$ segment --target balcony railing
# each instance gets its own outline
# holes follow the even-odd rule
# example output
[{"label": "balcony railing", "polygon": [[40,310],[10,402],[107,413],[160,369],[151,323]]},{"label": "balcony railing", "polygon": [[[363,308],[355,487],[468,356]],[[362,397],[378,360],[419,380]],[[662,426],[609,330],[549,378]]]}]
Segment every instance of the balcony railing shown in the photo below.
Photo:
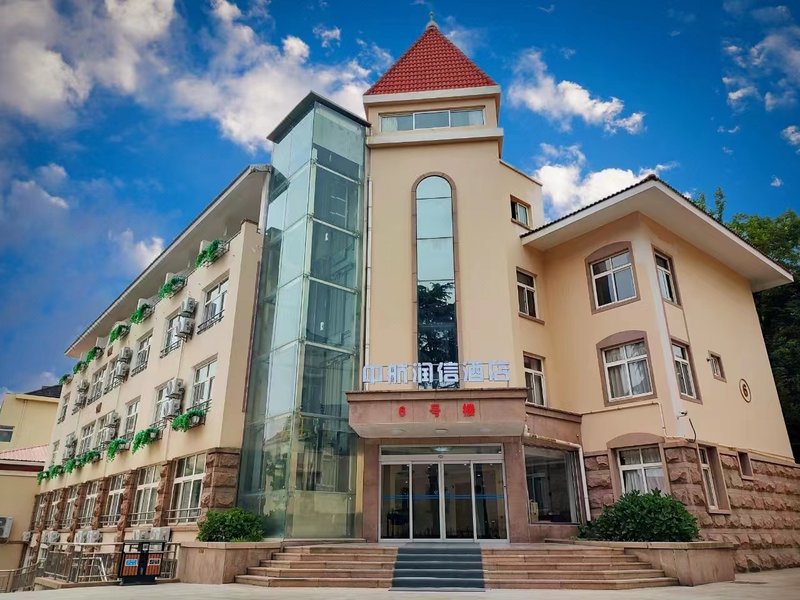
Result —
[{"label": "balcony railing", "polygon": [[79,517],[77,524],[78,528],[82,528],[91,526],[92,518],[93,520],[93,515],[91,514],[87,516],[83,515]]},{"label": "balcony railing", "polygon": [[162,358],[166,356],[173,351],[177,349],[181,346],[182,341],[183,340],[179,339],[165,347],[160,351],[160,357]]},{"label": "balcony railing", "polygon": [[210,328],[214,325],[222,320],[224,314],[224,310],[223,310],[199,324],[197,327],[197,333],[198,335]]},{"label": "balcony railing", "polygon": [[134,526],[150,524],[154,521],[155,511],[143,511],[145,512],[132,513],[130,516],[130,525]]},{"label": "balcony railing", "polygon": [[116,526],[120,518],[120,514],[119,512],[115,514],[109,514],[101,516],[100,523],[100,527],[112,527]]},{"label": "balcony railing", "polygon": [[196,522],[200,514],[200,507],[185,508],[171,509],[167,512],[167,520],[169,524],[192,523]]},{"label": "balcony railing", "polygon": [[136,366],[133,367],[130,372],[130,377],[132,377],[141,372],[147,368],[147,361],[146,359],[144,360],[146,361],[137,363]]},{"label": "balcony railing", "polygon": [[102,395],[102,389],[97,389],[88,399],[86,403],[87,406],[95,402],[95,401],[99,400]]}]

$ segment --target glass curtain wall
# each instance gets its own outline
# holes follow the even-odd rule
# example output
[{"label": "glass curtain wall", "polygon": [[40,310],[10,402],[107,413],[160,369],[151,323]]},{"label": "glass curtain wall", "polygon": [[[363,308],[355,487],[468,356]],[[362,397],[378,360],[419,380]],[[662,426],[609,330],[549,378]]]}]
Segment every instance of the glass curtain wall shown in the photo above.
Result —
[{"label": "glass curtain wall", "polygon": [[433,366],[431,382],[420,381],[420,387],[452,387],[458,383],[445,383],[438,368],[439,363],[458,363],[456,318],[452,197],[452,190],[448,181],[440,176],[429,176],[418,183],[416,190],[416,222],[418,363],[429,363]]},{"label": "glass curtain wall", "polygon": [[354,388],[359,339],[361,228],[365,135],[364,126],[317,102],[274,146],[263,257],[256,320],[240,478],[239,505],[268,517],[269,535],[292,537],[345,537],[354,536],[356,435],[349,429],[345,392]]}]

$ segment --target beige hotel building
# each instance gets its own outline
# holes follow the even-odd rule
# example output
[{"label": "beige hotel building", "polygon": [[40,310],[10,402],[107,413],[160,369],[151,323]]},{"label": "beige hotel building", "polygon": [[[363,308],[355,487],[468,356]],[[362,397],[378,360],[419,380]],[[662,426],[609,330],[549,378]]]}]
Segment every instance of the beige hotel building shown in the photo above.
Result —
[{"label": "beige hotel building", "polygon": [[752,294],[791,282],[791,275],[654,176],[549,223],[544,218],[541,183],[502,159],[501,88],[431,25],[364,96],[364,119],[311,92],[272,133],[272,165],[247,167],[66,350],[79,364],[65,382],[50,445],[52,477],[42,482],[32,516],[28,561],[49,541],[130,539],[141,529],[179,541],[193,540],[204,512],[238,505],[267,516],[272,536],[287,539],[352,539],[390,543],[409,541],[533,542],[576,535],[576,528],[627,491],[659,489],[676,497],[698,518],[702,539],[734,542],[738,569],[800,566],[800,469],[794,462]]}]

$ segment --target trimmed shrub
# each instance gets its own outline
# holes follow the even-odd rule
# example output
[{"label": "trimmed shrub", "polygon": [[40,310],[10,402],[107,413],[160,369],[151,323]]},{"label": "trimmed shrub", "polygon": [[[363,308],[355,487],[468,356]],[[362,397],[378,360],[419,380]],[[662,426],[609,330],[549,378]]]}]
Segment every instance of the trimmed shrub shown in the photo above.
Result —
[{"label": "trimmed shrub", "polygon": [[697,538],[699,530],[696,519],[683,504],[671,496],[665,495],[658,490],[645,494],[635,491],[624,494],[614,505],[605,507],[599,516],[579,528],[579,538],[608,541],[651,542],[688,542]]},{"label": "trimmed shrub", "polygon": [[237,507],[226,511],[209,511],[199,525],[199,532],[196,540],[212,542],[255,542],[260,541],[264,538],[265,532],[264,518]]}]

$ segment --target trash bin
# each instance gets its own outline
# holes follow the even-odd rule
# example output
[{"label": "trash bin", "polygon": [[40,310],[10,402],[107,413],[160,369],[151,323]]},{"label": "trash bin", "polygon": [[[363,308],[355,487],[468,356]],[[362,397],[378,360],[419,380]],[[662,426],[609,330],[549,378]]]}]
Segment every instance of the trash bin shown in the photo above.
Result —
[{"label": "trash bin", "polygon": [[125,541],[120,552],[119,571],[120,585],[130,585],[155,584],[157,577],[161,574],[162,560],[166,545],[164,541]]}]

